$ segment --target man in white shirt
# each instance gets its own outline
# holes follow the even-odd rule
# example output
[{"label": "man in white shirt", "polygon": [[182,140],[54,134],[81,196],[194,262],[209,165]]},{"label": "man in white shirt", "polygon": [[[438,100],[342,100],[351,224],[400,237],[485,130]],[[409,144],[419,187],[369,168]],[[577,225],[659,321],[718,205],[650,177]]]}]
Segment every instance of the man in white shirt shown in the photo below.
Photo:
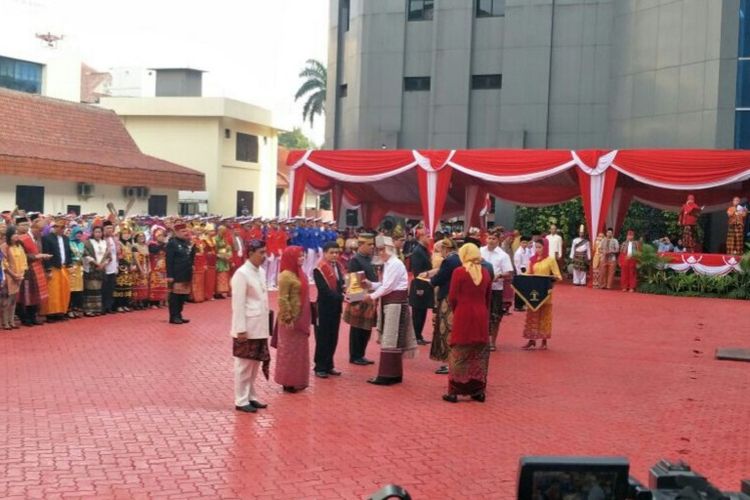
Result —
[{"label": "man in white shirt", "polygon": [[493,269],[493,276],[489,317],[490,349],[492,351],[496,350],[496,341],[499,331],[500,323],[504,314],[503,305],[503,280],[510,277],[513,272],[513,266],[507,253],[499,247],[499,234],[495,232],[490,232],[487,237],[487,246],[480,247],[480,254],[483,260],[491,264]]},{"label": "man in white shirt", "polygon": [[549,255],[554,257],[558,264],[560,270],[564,275],[564,263],[563,259],[564,255],[564,249],[563,238],[558,234],[556,225],[551,224],[549,233],[546,237],[549,247]]},{"label": "man in white shirt", "polygon": [[232,292],[232,320],[230,333],[233,339],[235,404],[236,411],[251,413],[268,406],[257,400],[255,385],[258,369],[262,367],[263,374],[267,380],[269,376],[270,353],[268,347],[268,340],[270,332],[270,319],[265,272],[262,267],[266,257],[266,246],[262,241],[254,240],[250,242],[245,263],[237,269],[231,280]]},{"label": "man in white shirt", "polygon": [[371,303],[379,299],[382,311],[379,316],[378,327],[381,351],[378,375],[367,382],[377,385],[391,385],[401,383],[403,376],[402,357],[415,357],[417,344],[408,303],[408,275],[405,265],[397,256],[393,241],[390,237],[378,236],[376,240],[377,255],[384,264],[382,282],[363,282],[372,290],[364,299]]},{"label": "man in white shirt", "polygon": [[573,265],[573,284],[577,286],[585,286],[586,284],[588,267],[592,257],[590,241],[585,236],[585,228],[583,224],[579,227],[579,235],[573,241],[571,246],[570,255]]},{"label": "man in white shirt", "polygon": [[114,226],[111,221],[107,220],[103,222],[103,230],[104,234],[103,238],[106,243],[110,258],[108,263],[105,268],[105,277],[102,286],[102,303],[104,313],[114,313],[114,290],[119,267],[118,256],[118,243],[114,235]]},{"label": "man in white shirt", "polygon": [[[516,274],[522,274],[526,272],[528,268],[530,260],[533,254],[532,247],[534,246],[529,244],[530,240],[529,236],[521,236],[519,249],[518,247],[514,255],[514,265]],[[517,295],[514,296],[514,310],[521,312],[525,310],[524,301]]]}]

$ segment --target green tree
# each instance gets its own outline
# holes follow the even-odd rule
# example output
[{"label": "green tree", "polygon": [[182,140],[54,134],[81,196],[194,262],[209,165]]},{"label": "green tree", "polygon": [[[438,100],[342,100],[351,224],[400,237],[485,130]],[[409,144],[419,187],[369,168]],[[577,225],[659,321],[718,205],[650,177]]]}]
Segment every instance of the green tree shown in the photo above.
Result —
[{"label": "green tree", "polygon": [[524,235],[530,236],[533,231],[538,231],[544,233],[548,231],[551,224],[555,224],[558,228],[559,232],[566,241],[570,241],[576,236],[580,224],[585,224],[585,217],[581,199],[577,198],[565,203],[544,207],[524,207],[520,206],[516,208],[516,218],[515,229],[517,229]]},{"label": "green tree", "polygon": [[317,146],[307,137],[303,133],[299,127],[294,127],[292,131],[279,134],[278,140],[279,146],[285,147],[289,149],[317,149]]},{"label": "green tree", "polygon": [[312,127],[316,115],[322,115],[325,111],[325,107],[327,80],[327,71],[325,66],[320,62],[314,59],[307,59],[305,68],[299,73],[299,77],[305,80],[295,94],[295,101],[303,97],[307,99],[303,108],[303,121],[308,119]]}]

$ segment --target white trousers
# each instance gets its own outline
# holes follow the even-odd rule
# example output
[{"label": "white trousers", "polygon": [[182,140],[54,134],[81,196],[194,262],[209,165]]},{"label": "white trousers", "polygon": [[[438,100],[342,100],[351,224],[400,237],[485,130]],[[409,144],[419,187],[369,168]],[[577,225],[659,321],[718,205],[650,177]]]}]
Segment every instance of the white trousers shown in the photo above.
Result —
[{"label": "white trousers", "polygon": [[317,251],[312,249],[308,249],[306,257],[303,265],[303,269],[305,273],[308,277],[309,281],[313,281],[313,271],[316,266],[318,258]]},{"label": "white trousers", "polygon": [[269,255],[264,264],[266,270],[267,286],[269,288],[276,288],[277,284],[277,280],[280,258],[274,255]]},{"label": "white trousers", "polygon": [[573,272],[573,284],[580,285],[585,285],[587,280],[587,272],[574,269]]},{"label": "white trousers", "polygon": [[235,406],[246,406],[251,401],[257,401],[257,396],[255,390],[255,382],[261,362],[254,360],[250,360],[242,358],[234,357],[234,375],[235,397]]}]

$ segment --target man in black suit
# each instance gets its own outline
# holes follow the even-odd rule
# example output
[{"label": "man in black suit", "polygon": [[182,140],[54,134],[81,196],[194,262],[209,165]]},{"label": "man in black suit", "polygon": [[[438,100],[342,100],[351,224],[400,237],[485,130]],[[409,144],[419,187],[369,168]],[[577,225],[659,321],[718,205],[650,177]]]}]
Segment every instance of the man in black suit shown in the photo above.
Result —
[{"label": "man in black suit", "polygon": [[189,320],[182,317],[183,306],[189,295],[191,290],[193,267],[193,262],[196,250],[191,241],[190,231],[185,223],[180,222],[174,225],[175,234],[168,242],[166,248],[166,263],[167,279],[170,289],[168,301],[170,319],[169,324],[180,324],[189,323]]},{"label": "man in black suit", "polygon": [[66,315],[70,304],[70,285],[68,273],[68,269],[71,265],[71,251],[68,237],[64,235],[65,223],[64,219],[54,220],[50,233],[42,238],[42,245],[43,253],[52,256],[43,262],[47,278],[47,285],[49,294],[45,310],[48,321],[56,321],[67,319]]},{"label": "man in black suit", "polygon": [[328,241],[323,247],[323,257],[313,271],[313,277],[318,291],[317,300],[317,324],[315,328],[315,335],[316,343],[314,360],[315,364],[314,371],[316,376],[320,378],[326,378],[330,375],[338,376],[342,373],[335,369],[333,360],[338,341],[344,291],[344,269],[338,261],[340,249],[336,241]]},{"label": "man in black suit", "polygon": [[411,249],[410,262],[410,269],[414,277],[411,283],[409,293],[409,302],[412,309],[412,320],[416,338],[419,345],[425,345],[430,343],[423,338],[423,331],[428,310],[434,308],[434,289],[428,280],[419,279],[418,276],[431,270],[431,261],[427,247],[429,243],[429,235],[423,228],[416,231],[416,239]]}]

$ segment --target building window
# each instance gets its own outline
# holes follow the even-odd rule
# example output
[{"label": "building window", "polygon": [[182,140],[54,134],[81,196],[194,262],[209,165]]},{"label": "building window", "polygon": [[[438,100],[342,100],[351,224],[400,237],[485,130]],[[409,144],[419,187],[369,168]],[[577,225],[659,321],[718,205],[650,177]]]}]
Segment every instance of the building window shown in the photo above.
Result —
[{"label": "building window", "polygon": [[39,64],[5,57],[0,57],[0,87],[35,94],[40,94],[42,85],[42,70],[43,66]]},{"label": "building window", "polygon": [[738,58],[736,90],[735,136],[735,149],[750,149],[750,0],[740,0],[739,17]]},{"label": "building window", "polygon": [[341,84],[339,87],[339,97],[342,98],[347,97],[348,93],[348,85],[346,84]]},{"label": "building window", "polygon": [[41,186],[16,185],[16,195],[15,204],[18,208],[27,212],[44,212],[44,206],[45,188]]},{"label": "building window", "polygon": [[404,77],[404,91],[430,91],[430,77]]},{"label": "building window", "polygon": [[340,23],[342,28],[344,32],[348,32],[350,27],[350,0],[340,0],[340,17],[341,15]]},{"label": "building window", "polygon": [[408,21],[415,21],[432,20],[434,12],[434,0],[408,0]]},{"label": "building window", "polygon": [[476,0],[476,17],[480,18],[487,17],[495,17],[504,16],[505,10],[505,0]]},{"label": "building window", "polygon": [[472,89],[476,90],[491,89],[502,89],[502,74],[489,74],[487,75],[472,75]]},{"label": "building window", "polygon": [[236,132],[236,160],[239,161],[257,163],[258,161],[258,136]]}]

